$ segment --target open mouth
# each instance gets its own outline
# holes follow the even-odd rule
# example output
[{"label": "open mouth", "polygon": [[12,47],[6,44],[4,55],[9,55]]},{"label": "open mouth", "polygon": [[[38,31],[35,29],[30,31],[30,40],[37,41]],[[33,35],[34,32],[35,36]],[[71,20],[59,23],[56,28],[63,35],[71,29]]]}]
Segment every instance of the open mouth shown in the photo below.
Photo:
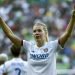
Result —
[{"label": "open mouth", "polygon": [[35,38],[38,39],[41,37],[38,35],[36,35]]}]

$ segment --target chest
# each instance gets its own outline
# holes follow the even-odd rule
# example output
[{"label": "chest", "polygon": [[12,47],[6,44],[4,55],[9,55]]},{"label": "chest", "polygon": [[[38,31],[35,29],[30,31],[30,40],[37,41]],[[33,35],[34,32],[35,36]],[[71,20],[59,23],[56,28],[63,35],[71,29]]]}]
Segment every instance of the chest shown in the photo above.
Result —
[{"label": "chest", "polygon": [[53,49],[52,47],[44,46],[40,48],[34,47],[35,46],[31,47],[28,53],[28,60],[30,64],[38,64],[36,65],[40,64],[44,65],[43,64],[45,65],[49,63],[49,61],[51,61],[53,57],[54,54]]}]

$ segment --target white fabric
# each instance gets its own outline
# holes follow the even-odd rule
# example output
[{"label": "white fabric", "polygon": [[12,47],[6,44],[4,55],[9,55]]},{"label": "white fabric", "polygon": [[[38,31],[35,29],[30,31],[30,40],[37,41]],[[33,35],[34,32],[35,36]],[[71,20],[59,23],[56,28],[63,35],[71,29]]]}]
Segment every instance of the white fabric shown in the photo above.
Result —
[{"label": "white fabric", "polygon": [[58,40],[52,41],[51,41],[47,43],[43,46],[41,47],[37,47],[36,45],[25,40],[23,40],[23,47],[27,49],[27,53],[28,57],[27,55],[28,59],[28,75],[56,75],[56,55],[55,55],[58,45],[59,47]]},{"label": "white fabric", "polygon": [[3,73],[6,73],[8,75],[27,75],[27,62],[22,60],[21,58],[14,58],[11,60],[6,62],[1,66],[0,67],[0,75]]},{"label": "white fabric", "polygon": [[3,65],[1,65],[0,68],[0,75],[3,75]]}]

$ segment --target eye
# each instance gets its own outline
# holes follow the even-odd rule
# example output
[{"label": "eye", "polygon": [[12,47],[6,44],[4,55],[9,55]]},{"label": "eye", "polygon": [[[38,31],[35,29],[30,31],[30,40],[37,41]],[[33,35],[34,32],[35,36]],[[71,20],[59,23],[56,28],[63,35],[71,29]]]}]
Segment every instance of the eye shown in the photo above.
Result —
[{"label": "eye", "polygon": [[34,34],[36,31],[37,30],[33,30]]},{"label": "eye", "polygon": [[34,34],[36,32],[42,32],[42,30],[40,29],[36,29],[38,30],[33,30]]}]

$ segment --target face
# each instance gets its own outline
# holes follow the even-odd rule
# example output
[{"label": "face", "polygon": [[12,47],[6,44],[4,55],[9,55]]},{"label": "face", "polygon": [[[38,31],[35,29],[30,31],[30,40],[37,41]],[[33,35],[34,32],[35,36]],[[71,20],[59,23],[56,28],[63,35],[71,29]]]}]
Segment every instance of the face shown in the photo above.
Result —
[{"label": "face", "polygon": [[45,30],[44,32],[43,26],[39,25],[35,25],[33,28],[33,35],[36,41],[40,41],[45,40],[46,35],[45,34]]}]

